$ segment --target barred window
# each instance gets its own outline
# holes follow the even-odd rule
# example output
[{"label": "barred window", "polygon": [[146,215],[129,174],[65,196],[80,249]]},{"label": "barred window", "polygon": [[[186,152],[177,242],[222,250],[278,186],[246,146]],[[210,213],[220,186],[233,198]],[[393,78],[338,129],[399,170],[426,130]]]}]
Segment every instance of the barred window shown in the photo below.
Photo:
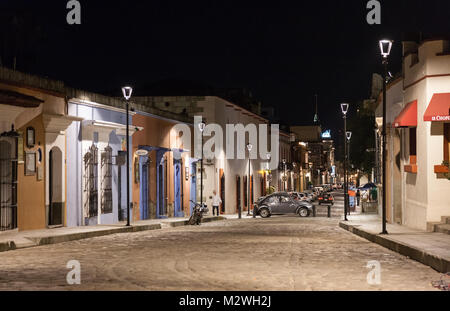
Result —
[{"label": "barred window", "polygon": [[93,217],[98,215],[98,157],[98,148],[94,145],[92,145],[87,152],[84,157],[85,171],[85,188],[84,188],[87,193],[87,198],[85,202],[85,212],[89,217]]},{"label": "barred window", "polygon": [[108,145],[104,150],[101,155],[101,164],[102,170],[101,181],[102,185],[101,210],[103,214],[112,213],[112,148]]}]

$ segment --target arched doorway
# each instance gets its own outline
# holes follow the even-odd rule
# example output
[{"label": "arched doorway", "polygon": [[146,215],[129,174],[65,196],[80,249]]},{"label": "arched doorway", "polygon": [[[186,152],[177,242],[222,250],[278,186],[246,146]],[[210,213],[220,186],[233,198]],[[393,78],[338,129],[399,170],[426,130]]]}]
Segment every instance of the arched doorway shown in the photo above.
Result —
[{"label": "arched doorway", "polygon": [[63,155],[61,150],[57,147],[53,147],[49,153],[49,199],[48,222],[48,226],[58,226],[63,225],[64,211],[63,179],[62,181],[63,173]]},{"label": "arched doorway", "polygon": [[225,175],[223,169],[220,169],[220,195],[222,202],[220,209],[221,214],[224,214],[225,212],[225,199],[226,201],[225,194]]},{"label": "arched doorway", "polygon": [[182,163],[181,159],[175,159],[173,160],[174,170],[174,217],[183,217],[184,215],[181,205],[182,205],[181,196],[182,198],[182,178],[181,173],[182,167]]},{"label": "arched doorway", "polygon": [[236,177],[236,211],[238,214],[241,207],[241,178],[238,174]]},{"label": "arched doorway", "polygon": [[0,231],[11,230],[17,228],[17,139],[14,137],[0,137]]},{"label": "arched doorway", "polygon": [[190,202],[189,207],[190,205],[190,211],[189,215],[192,215],[193,210],[195,205],[191,202],[196,202],[197,200],[197,174],[196,176],[197,170],[197,162],[191,162],[190,174],[191,176],[190,195]]}]

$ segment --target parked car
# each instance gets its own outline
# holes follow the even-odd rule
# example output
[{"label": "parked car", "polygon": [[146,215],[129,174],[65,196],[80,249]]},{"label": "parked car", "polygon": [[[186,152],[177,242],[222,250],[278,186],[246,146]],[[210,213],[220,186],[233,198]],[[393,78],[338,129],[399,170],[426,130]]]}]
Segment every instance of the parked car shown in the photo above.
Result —
[{"label": "parked car", "polygon": [[268,196],[261,200],[255,203],[257,209],[256,214],[261,216],[262,218],[266,218],[272,215],[293,214],[299,215],[301,217],[308,217],[312,212],[312,204],[305,201],[296,200],[292,198],[290,194],[286,192],[279,192]]},{"label": "parked car", "polygon": [[309,196],[311,197],[311,201],[315,201],[317,199],[317,195],[315,191],[311,190],[305,190],[304,193],[305,193]]},{"label": "parked car", "polygon": [[316,192],[317,196],[318,196],[325,191],[324,190],[322,187],[314,187],[314,191]]},{"label": "parked car", "polygon": [[311,202],[311,198],[308,194],[301,192],[291,192],[290,195],[296,200]]},{"label": "parked car", "polygon": [[334,198],[331,194],[327,193],[322,193],[324,194],[320,195],[318,199],[319,205],[323,204],[322,203],[334,205]]}]

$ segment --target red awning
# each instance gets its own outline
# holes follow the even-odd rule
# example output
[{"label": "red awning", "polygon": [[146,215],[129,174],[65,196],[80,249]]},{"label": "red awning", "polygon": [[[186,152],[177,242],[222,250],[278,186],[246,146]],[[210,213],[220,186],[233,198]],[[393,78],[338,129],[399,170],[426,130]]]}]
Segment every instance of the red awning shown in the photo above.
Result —
[{"label": "red awning", "polygon": [[438,94],[434,94],[428,107],[425,112],[424,117],[424,121],[450,121],[450,93],[442,93]]},{"label": "red awning", "polygon": [[405,106],[405,107],[400,113],[394,121],[394,127],[398,128],[399,127],[417,127],[417,100],[414,101],[409,103]]}]

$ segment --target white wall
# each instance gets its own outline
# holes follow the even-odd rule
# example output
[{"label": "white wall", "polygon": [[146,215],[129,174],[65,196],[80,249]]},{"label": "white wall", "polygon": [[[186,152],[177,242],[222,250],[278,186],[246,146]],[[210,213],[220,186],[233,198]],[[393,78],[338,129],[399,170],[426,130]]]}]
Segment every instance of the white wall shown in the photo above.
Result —
[{"label": "white wall", "polygon": [[[403,172],[404,190],[404,225],[425,230],[428,222],[440,221],[441,216],[450,216],[450,197],[448,193],[450,189],[450,182],[446,179],[439,179],[434,172],[434,165],[440,165],[443,159],[443,125],[439,122],[424,122],[423,117],[434,93],[450,93],[450,76],[437,76],[438,75],[450,75],[450,56],[437,56],[436,54],[442,52],[443,43],[439,41],[431,41],[420,45],[418,53],[419,63],[410,68],[411,55],[405,58],[405,85],[404,102],[407,103],[417,99],[418,109],[417,146],[417,162],[418,170],[417,175]],[[403,146],[408,147],[408,133],[406,133]],[[419,81],[427,75],[432,76]],[[405,158],[402,164],[408,163]],[[410,155],[407,150],[406,156]]]}]

